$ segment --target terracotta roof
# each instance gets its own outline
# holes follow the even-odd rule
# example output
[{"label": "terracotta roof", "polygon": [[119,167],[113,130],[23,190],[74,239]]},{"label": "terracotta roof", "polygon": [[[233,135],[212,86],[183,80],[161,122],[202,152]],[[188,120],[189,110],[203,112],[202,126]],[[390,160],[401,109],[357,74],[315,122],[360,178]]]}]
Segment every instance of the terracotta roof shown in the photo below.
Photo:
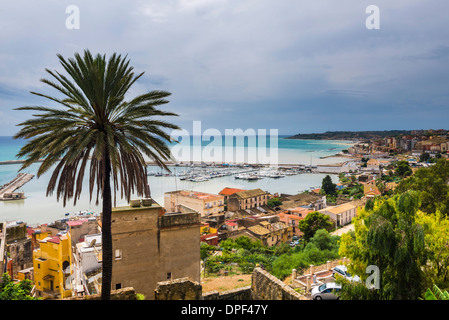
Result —
[{"label": "terracotta roof", "polygon": [[301,220],[305,219],[303,217],[299,217],[298,215],[283,213],[278,213],[280,214],[276,214],[282,219],[283,218],[288,218],[290,220]]},{"label": "terracotta roof", "polygon": [[242,189],[233,188],[226,187],[218,193],[221,195],[231,195],[238,192],[244,191],[246,190]]}]

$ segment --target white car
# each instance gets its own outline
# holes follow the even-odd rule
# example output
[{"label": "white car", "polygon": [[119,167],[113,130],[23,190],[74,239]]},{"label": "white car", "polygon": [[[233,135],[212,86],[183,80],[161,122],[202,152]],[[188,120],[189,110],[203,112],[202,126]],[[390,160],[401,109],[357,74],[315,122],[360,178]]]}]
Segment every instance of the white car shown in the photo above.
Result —
[{"label": "white car", "polygon": [[352,281],[359,282],[361,281],[359,277],[356,275],[352,276],[347,270],[347,267],[343,265],[339,265],[333,268],[333,276],[335,279],[335,275],[338,274],[343,277],[352,282]]},{"label": "white car", "polygon": [[336,300],[340,298],[335,294],[341,290],[341,285],[333,282],[328,282],[330,283],[325,283],[319,286],[314,287],[311,292],[311,295],[312,299],[317,300]]}]

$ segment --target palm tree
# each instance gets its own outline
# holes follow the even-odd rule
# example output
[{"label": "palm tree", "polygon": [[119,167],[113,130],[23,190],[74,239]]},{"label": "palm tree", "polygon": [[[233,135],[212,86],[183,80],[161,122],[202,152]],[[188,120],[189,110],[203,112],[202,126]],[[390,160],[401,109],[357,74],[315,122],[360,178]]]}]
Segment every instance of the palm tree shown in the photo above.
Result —
[{"label": "palm tree", "polygon": [[28,110],[40,112],[31,119],[19,124],[23,128],[13,137],[29,139],[16,156],[26,158],[20,170],[26,168],[39,159],[43,160],[37,172],[37,177],[54,167],[47,189],[47,197],[56,191],[57,201],[61,198],[65,207],[67,200],[74,198],[74,205],[81,195],[84,173],[89,165],[89,189],[91,202],[96,188],[96,202],[98,205],[100,193],[102,200],[102,248],[103,252],[102,299],[110,300],[112,269],[112,243],[111,228],[112,194],[111,183],[113,183],[115,204],[117,190],[129,202],[131,195],[150,197],[150,192],[147,180],[147,167],[144,155],[155,161],[157,165],[168,170],[164,162],[172,157],[166,142],[171,138],[163,129],[178,129],[180,127],[157,118],[161,116],[177,116],[177,114],[160,110],[155,107],[169,102],[165,98],[171,94],[165,91],[151,91],[126,101],[125,97],[130,87],[145,73],[135,74],[126,57],[114,53],[109,59],[99,54],[94,56],[86,49],[83,56],[78,53],[67,60],[58,54],[59,61],[69,77],[56,71],[46,70],[52,77],[52,81],[45,79],[40,80],[63,94],[63,99],[35,92],[31,93],[57,103],[60,108],[37,106],[20,107],[15,110]]}]

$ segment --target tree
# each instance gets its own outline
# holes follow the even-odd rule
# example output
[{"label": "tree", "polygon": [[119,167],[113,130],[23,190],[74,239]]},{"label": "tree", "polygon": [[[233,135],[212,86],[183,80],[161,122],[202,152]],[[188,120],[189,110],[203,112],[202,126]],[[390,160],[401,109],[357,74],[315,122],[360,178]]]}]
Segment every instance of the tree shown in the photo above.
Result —
[{"label": "tree", "polygon": [[0,281],[0,300],[38,300],[38,298],[33,298],[30,294],[33,284],[31,280],[26,279],[16,283],[13,281],[8,273],[4,273]]},{"label": "tree", "polygon": [[267,205],[270,207],[276,207],[282,205],[282,201],[278,198],[274,198],[267,200]]},{"label": "tree", "polygon": [[291,269],[302,270],[311,265],[319,265],[324,263],[329,260],[333,260],[338,258],[339,241],[340,237],[330,235],[325,229],[319,229],[304,248],[297,250],[296,248],[293,252],[282,254],[275,259],[272,264],[272,274],[281,279],[283,279],[291,274]]},{"label": "tree", "polygon": [[427,214],[420,212],[417,217],[417,222],[423,227],[425,234],[425,241],[427,262],[424,268],[427,286],[433,285],[432,284],[443,287],[449,287],[449,219],[438,211],[433,214]]},{"label": "tree", "polygon": [[323,177],[322,184],[322,189],[326,195],[330,195],[335,196],[337,193],[336,184],[333,183],[331,177],[328,175],[326,175],[324,179]]},{"label": "tree", "polygon": [[354,232],[344,234],[341,238],[339,254],[348,257],[352,264],[350,269],[351,273],[363,275],[367,265],[376,265],[380,271],[381,287],[373,297],[384,299],[417,299],[422,293],[425,281],[423,272],[423,268],[427,262],[423,227],[417,221],[418,202],[419,196],[416,192],[411,191],[388,199],[377,200],[372,211],[362,210],[354,220]]},{"label": "tree", "polygon": [[330,217],[322,213],[316,211],[311,213],[310,213],[302,220],[298,221],[298,227],[304,235],[304,239],[307,241],[311,239],[319,229],[325,229],[328,231],[332,230],[333,224],[330,219]]},{"label": "tree", "polygon": [[342,300],[354,300],[358,301],[363,300],[379,300],[380,298],[378,290],[372,289],[367,288],[366,284],[361,282],[351,282],[346,279],[342,277],[338,277],[336,282],[341,284],[341,289],[339,293],[337,293],[338,297]]},{"label": "tree", "polygon": [[438,286],[434,285],[433,285],[432,289],[428,288],[425,294],[425,300],[449,300],[449,294],[447,290],[441,290]]},{"label": "tree", "polygon": [[377,179],[376,182],[376,186],[381,194],[383,194],[385,191],[386,187],[382,180],[381,179]]},{"label": "tree", "polygon": [[84,174],[89,165],[89,189],[91,201],[96,189],[96,204],[102,197],[102,248],[103,252],[102,299],[110,299],[112,268],[112,243],[111,226],[112,194],[111,183],[114,190],[114,203],[118,189],[129,202],[131,194],[148,197],[150,193],[147,177],[147,168],[144,155],[155,161],[158,166],[168,169],[164,161],[170,159],[170,150],[164,141],[170,141],[170,137],[163,129],[180,129],[176,125],[154,118],[161,116],[176,116],[176,114],[159,110],[157,106],[169,103],[166,99],[171,93],[164,91],[150,91],[127,101],[125,97],[131,86],[145,73],[135,74],[126,57],[114,53],[109,59],[99,54],[94,57],[87,49],[82,57],[79,53],[67,60],[58,54],[59,61],[69,76],[47,69],[53,80],[40,80],[64,96],[60,98],[36,92],[30,93],[50,100],[60,108],[38,106],[20,107],[15,110],[36,111],[35,118],[19,124],[23,128],[13,138],[31,139],[19,150],[18,157],[26,157],[21,171],[40,159],[44,159],[37,172],[37,178],[56,164],[47,188],[47,196],[56,191],[57,201],[62,198],[64,207],[68,200],[73,198],[75,205],[81,194]]},{"label": "tree", "polygon": [[448,217],[449,213],[449,161],[444,159],[439,159],[436,164],[426,168],[420,168],[411,176],[401,181],[394,191],[398,194],[412,190],[419,191],[419,198],[420,202],[419,209],[430,214],[434,213],[438,210]]},{"label": "tree", "polygon": [[413,173],[409,164],[406,160],[402,160],[397,163],[397,166],[396,171],[397,175],[403,178],[404,177],[409,176]]},{"label": "tree", "polygon": [[421,162],[427,162],[430,158],[430,154],[425,152],[421,154],[419,160]]}]

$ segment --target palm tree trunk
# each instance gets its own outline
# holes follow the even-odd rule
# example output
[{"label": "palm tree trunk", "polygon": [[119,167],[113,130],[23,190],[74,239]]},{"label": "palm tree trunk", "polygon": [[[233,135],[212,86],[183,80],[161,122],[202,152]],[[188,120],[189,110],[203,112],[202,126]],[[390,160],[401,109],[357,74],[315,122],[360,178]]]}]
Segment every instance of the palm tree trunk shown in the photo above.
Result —
[{"label": "palm tree trunk", "polygon": [[112,258],[113,254],[111,226],[112,204],[112,199],[110,181],[111,167],[108,147],[107,146],[104,158],[104,170],[103,193],[102,200],[103,198],[102,219],[102,279],[101,300],[110,300],[112,276]]}]

